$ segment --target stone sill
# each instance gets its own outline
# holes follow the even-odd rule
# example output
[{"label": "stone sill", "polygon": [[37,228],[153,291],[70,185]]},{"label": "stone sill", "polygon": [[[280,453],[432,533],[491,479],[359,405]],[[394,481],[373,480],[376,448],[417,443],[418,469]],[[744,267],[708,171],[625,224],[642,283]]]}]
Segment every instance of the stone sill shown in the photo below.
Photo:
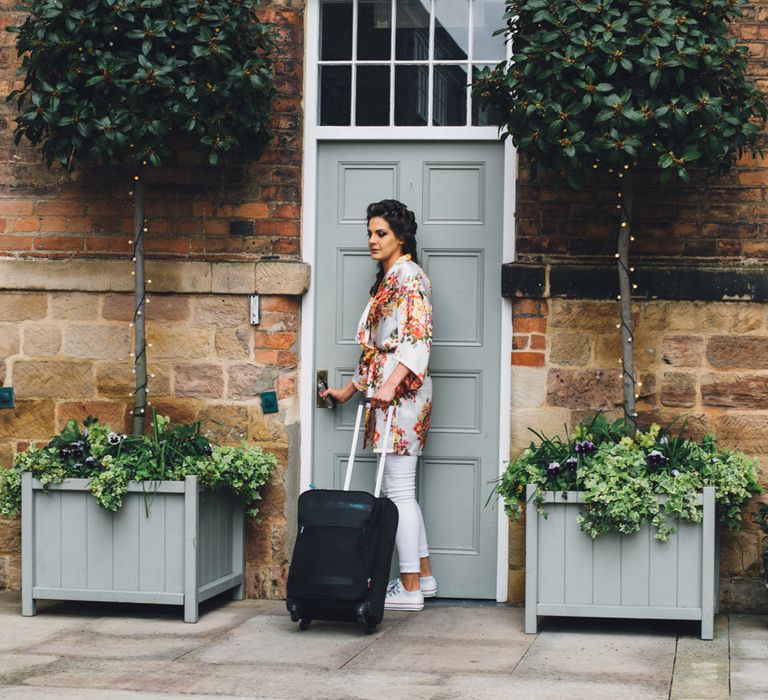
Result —
[{"label": "stone sill", "polygon": [[[294,260],[264,260],[252,262],[209,262],[146,260],[146,277],[152,280],[151,290],[156,293],[303,295],[309,287],[311,270],[309,264]],[[19,291],[133,292],[134,287],[131,260],[69,259],[65,260],[0,258],[0,290]]]},{"label": "stone sill", "polygon": [[[632,283],[637,284],[632,297],[640,300],[735,301],[760,302],[768,301],[768,266],[702,265],[652,265],[644,264],[630,275]],[[615,299],[618,293],[618,275],[616,266],[600,264],[565,264],[507,263],[502,265],[502,297],[527,298]]]}]

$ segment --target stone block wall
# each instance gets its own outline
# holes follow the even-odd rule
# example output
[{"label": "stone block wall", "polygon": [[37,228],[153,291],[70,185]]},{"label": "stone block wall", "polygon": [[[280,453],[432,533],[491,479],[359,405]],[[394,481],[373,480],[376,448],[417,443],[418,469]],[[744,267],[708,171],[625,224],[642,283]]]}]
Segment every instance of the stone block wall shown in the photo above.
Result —
[{"label": "stone block wall", "polygon": [[[288,506],[289,494],[296,494],[298,438],[297,354],[300,296],[262,296],[259,326],[248,325],[248,296],[234,293],[151,293],[147,311],[149,399],[158,412],[180,422],[201,421],[204,432],[222,443],[253,442],[278,455],[279,468],[267,486],[261,508],[261,525],[249,521],[246,539],[246,594],[253,597],[279,597],[284,594],[289,522],[294,522]],[[9,467],[15,453],[35,441],[46,441],[69,420],[94,415],[121,431],[129,431],[134,381],[131,357],[133,300],[131,294],[108,291],[77,292],[63,291],[0,291],[0,384],[15,386],[17,408],[0,411],[0,466]],[[20,587],[20,546],[18,521],[0,521],[0,589]],[[263,415],[258,395],[265,390],[278,391],[279,413]]]},{"label": "stone block wall", "polygon": [[[233,155],[214,169],[194,145],[178,138],[173,157],[160,168],[146,169],[147,259],[154,262],[154,290],[147,310],[151,401],[160,412],[182,421],[198,420],[221,441],[252,440],[277,453],[281,467],[265,492],[262,525],[250,523],[247,538],[247,596],[276,597],[284,593],[286,549],[298,476],[297,340],[300,298],[307,285],[282,269],[252,266],[265,255],[296,261],[300,254],[303,113],[304,0],[270,0],[259,5],[258,14],[277,28],[278,38],[270,144],[256,161]],[[127,430],[132,387],[130,266],[133,232],[132,170],[121,166],[82,166],[70,175],[46,168],[36,147],[13,143],[15,104],[0,100],[0,383],[16,387],[17,409],[0,412],[0,465],[5,466],[32,440],[46,440],[70,418],[95,415]],[[0,587],[18,588],[20,571],[18,523],[0,521]],[[0,94],[5,95],[19,85],[14,35],[0,31]],[[262,416],[257,395],[265,389],[278,390],[280,414]],[[22,22],[23,15],[10,0],[0,0],[0,28]],[[262,323],[257,327],[248,326],[247,294],[262,293]],[[70,265],[52,285],[47,278],[54,263]]]},{"label": "stone block wall", "polygon": [[[634,357],[640,381],[638,405],[639,421],[645,425],[655,422],[665,425],[682,416],[687,419],[687,433],[695,439],[712,432],[721,448],[740,450],[761,459],[761,482],[768,487],[768,308],[764,303],[722,302],[647,301],[634,304]],[[617,302],[556,299],[523,299],[513,302],[513,322],[511,440],[513,453],[527,446],[534,437],[528,427],[549,435],[563,434],[565,428],[603,408],[610,417],[620,417],[622,397],[619,359],[621,355]],[[761,579],[761,535],[749,515],[755,508],[756,498],[744,508],[742,532],[721,531],[721,602],[726,611],[768,612],[768,597]],[[524,602],[524,523],[516,523],[510,528],[510,601]]]}]

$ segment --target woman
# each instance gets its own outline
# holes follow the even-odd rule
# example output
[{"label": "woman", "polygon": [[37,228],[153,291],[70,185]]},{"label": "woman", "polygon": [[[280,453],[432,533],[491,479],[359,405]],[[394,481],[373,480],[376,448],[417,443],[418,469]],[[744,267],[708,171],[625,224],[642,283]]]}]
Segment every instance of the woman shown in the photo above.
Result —
[{"label": "woman", "polygon": [[[366,446],[371,443],[375,452],[388,452],[381,491],[397,505],[399,516],[396,543],[400,565],[400,578],[390,582],[384,606],[389,610],[422,610],[425,598],[437,595],[437,585],[431,571],[423,516],[416,498],[416,465],[425,443],[430,422],[432,384],[427,369],[432,337],[431,284],[418,262],[415,239],[417,226],[413,212],[397,200],[384,200],[370,205],[367,210],[368,245],[371,256],[378,264],[378,271],[369,302],[360,319],[357,336],[363,352],[352,380],[344,388],[326,390],[323,394],[343,404],[359,390],[371,397],[371,408],[366,419]],[[388,445],[381,444],[389,404],[395,407]]]}]

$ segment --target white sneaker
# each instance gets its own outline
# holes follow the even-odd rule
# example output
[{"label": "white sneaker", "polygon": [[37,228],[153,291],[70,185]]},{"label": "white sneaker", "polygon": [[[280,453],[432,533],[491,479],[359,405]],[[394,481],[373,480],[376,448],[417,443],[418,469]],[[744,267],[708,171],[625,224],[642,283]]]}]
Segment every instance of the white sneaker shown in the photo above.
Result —
[{"label": "white sneaker", "polygon": [[425,577],[420,577],[420,588],[424,598],[429,598],[437,596],[437,583],[435,577],[430,575]]},{"label": "white sneaker", "polygon": [[385,610],[402,611],[421,611],[424,607],[424,597],[421,590],[415,591],[408,591],[404,588],[400,579],[394,579],[389,583],[384,606]]}]

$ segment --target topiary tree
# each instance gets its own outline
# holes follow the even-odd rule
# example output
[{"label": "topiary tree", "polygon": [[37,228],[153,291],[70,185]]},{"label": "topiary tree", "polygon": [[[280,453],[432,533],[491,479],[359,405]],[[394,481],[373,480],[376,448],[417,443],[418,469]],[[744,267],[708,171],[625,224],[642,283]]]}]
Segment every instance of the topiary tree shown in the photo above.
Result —
[{"label": "topiary tree", "polygon": [[484,70],[473,89],[477,97],[500,110],[504,138],[511,137],[519,152],[529,159],[534,175],[538,169],[561,177],[574,187],[584,186],[597,171],[607,170],[617,175],[618,263],[621,315],[624,411],[626,421],[635,430],[635,378],[632,351],[631,288],[629,277],[629,244],[632,228],[633,172],[636,167],[656,167],[663,183],[675,177],[688,182],[691,167],[705,168],[712,174],[725,174],[745,151],[758,154],[760,133],[767,115],[766,96],[746,78],[747,48],[737,45],[727,24],[741,14],[742,0],[506,0],[505,33],[512,46],[512,60]]},{"label": "topiary tree", "polygon": [[162,165],[172,153],[170,137],[181,134],[202,145],[212,166],[227,152],[255,158],[268,139],[267,125],[272,94],[273,28],[257,19],[254,11],[258,0],[23,0],[18,9],[28,14],[24,22],[7,30],[17,33],[16,48],[22,60],[19,72],[25,83],[6,98],[17,101],[15,143],[25,138],[40,147],[49,167],[57,164],[69,171],[78,163],[126,162],[134,182],[135,340],[136,387],[133,414],[133,433],[143,433],[147,401],[146,346],[144,328],[145,283],[144,272],[144,184],[141,167]]}]

